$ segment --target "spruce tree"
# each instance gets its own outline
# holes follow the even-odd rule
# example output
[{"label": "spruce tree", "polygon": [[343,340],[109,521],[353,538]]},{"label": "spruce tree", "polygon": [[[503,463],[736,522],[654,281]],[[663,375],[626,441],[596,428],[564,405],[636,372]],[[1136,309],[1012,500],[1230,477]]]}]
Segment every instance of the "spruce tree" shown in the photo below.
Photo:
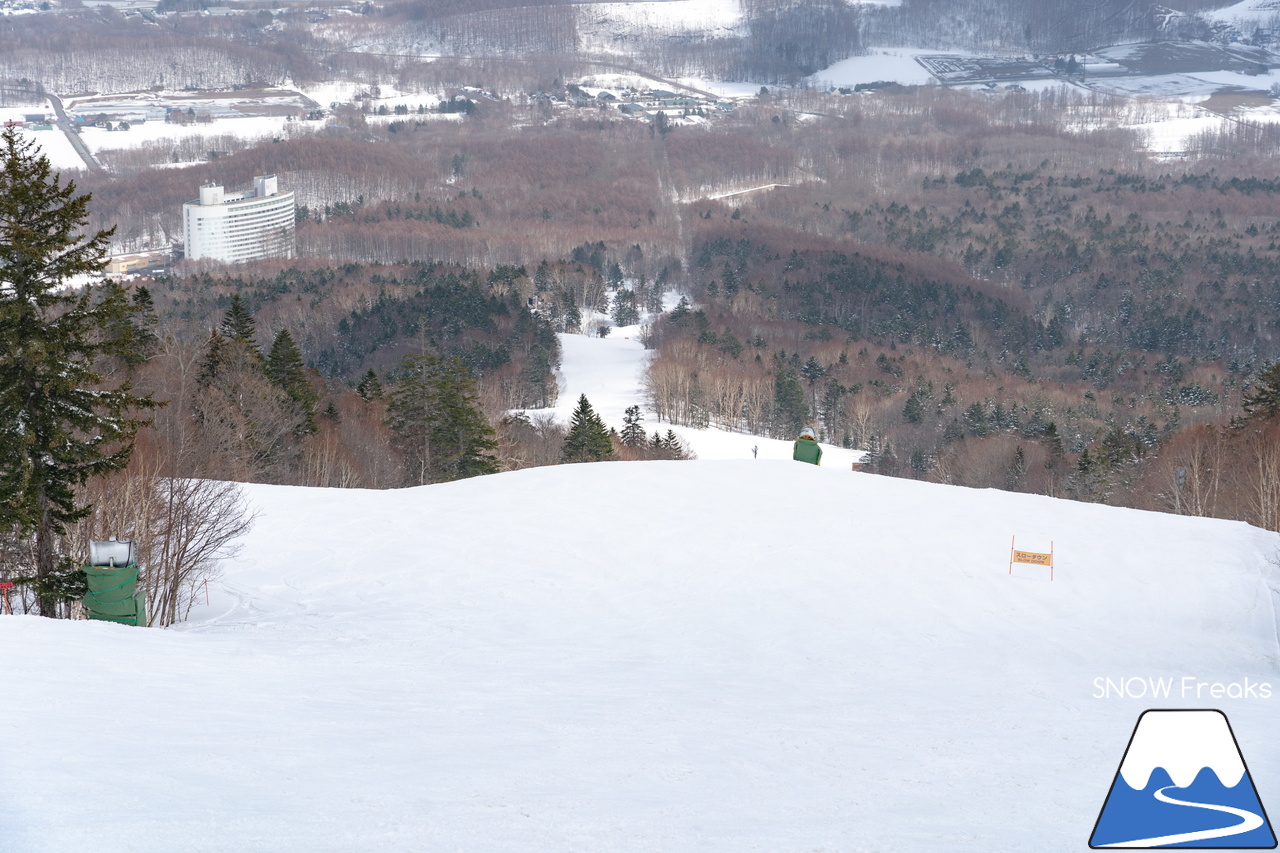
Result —
[{"label": "spruce tree", "polygon": [[633,290],[618,290],[615,296],[613,308],[611,314],[614,324],[620,327],[634,325],[640,322],[636,296]]},{"label": "spruce tree", "polygon": [[220,325],[219,331],[227,340],[239,343],[254,352],[260,354],[255,340],[256,334],[256,325],[252,314],[244,304],[241,297],[238,293],[232,295],[229,308]]},{"label": "spruce tree", "polygon": [[[144,288],[146,303],[140,303],[136,292],[131,300],[133,304],[130,310],[119,312],[108,321],[107,335],[119,343],[123,354],[120,359],[127,371],[131,371],[148,359],[155,349],[157,341],[154,329],[158,321],[149,294]],[[126,297],[125,288],[118,282],[108,279],[101,286],[104,299],[124,304]]]},{"label": "spruce tree", "polygon": [[670,428],[662,441],[663,448],[669,451],[674,459],[682,459],[686,458],[686,452],[678,437]]},{"label": "spruce tree", "polygon": [[41,615],[55,616],[71,575],[69,555],[58,555],[57,537],[92,508],[77,501],[76,489],[88,480],[123,468],[128,462],[137,430],[146,423],[136,413],[157,405],[147,396],[134,395],[127,381],[105,386],[98,366],[109,359],[135,359],[134,336],[123,333],[135,311],[122,288],[89,285],[73,290],[67,283],[79,276],[100,274],[105,267],[111,230],[85,236],[89,195],[78,195],[73,182],[61,186],[47,159],[37,153],[34,143],[23,142],[14,128],[6,128],[0,138],[0,403],[6,415],[0,428],[0,526],[34,538],[35,573],[32,579]]},{"label": "spruce tree", "polygon": [[137,345],[137,351],[143,359],[151,357],[155,352],[158,342],[156,332],[159,322],[153,299],[148,288],[144,286],[139,286],[133,292],[132,301],[136,312],[133,324]]},{"label": "spruce tree", "polygon": [[288,397],[298,406],[304,417],[300,432],[314,432],[315,405],[318,399],[317,393],[307,377],[301,353],[288,330],[283,328],[275,338],[265,363],[265,371],[268,378],[283,390]]},{"label": "spruce tree", "polygon": [[913,393],[908,398],[904,406],[903,412],[903,416],[906,421],[910,423],[921,423],[924,417],[924,409],[918,393]]},{"label": "spruce tree", "polygon": [[223,365],[226,355],[226,342],[216,329],[210,332],[210,336],[205,346],[205,353],[201,362],[201,368],[196,381],[202,385],[207,385],[217,377]]},{"label": "spruce tree", "polygon": [[412,483],[419,485],[460,479],[497,472],[498,464],[491,452],[497,447],[494,432],[476,403],[474,381],[460,359],[442,360],[432,355],[409,355],[401,364],[401,376],[392,392],[388,412],[388,421],[398,446],[408,459]]},{"label": "spruce tree", "polygon": [[624,426],[620,438],[623,445],[630,447],[644,447],[647,442],[647,436],[642,423],[643,419],[638,404],[627,408],[623,418]]},{"label": "spruce tree", "polygon": [[801,385],[795,372],[788,368],[782,368],[775,376],[775,398],[773,428],[772,432],[775,436],[794,437],[807,422],[809,414],[808,406]]},{"label": "spruce tree", "polygon": [[1280,412],[1280,360],[1265,368],[1252,379],[1248,389],[1242,396],[1243,407],[1247,413],[1265,418],[1273,417]]},{"label": "spruce tree", "polygon": [[613,456],[613,449],[608,430],[603,421],[594,411],[584,393],[580,398],[578,405],[571,417],[570,429],[567,435],[561,457],[563,462],[592,462],[608,459]]},{"label": "spruce tree", "polygon": [[365,375],[358,384],[356,389],[357,393],[363,400],[367,401],[381,397],[383,393],[382,387],[376,373],[373,368],[369,368]]}]

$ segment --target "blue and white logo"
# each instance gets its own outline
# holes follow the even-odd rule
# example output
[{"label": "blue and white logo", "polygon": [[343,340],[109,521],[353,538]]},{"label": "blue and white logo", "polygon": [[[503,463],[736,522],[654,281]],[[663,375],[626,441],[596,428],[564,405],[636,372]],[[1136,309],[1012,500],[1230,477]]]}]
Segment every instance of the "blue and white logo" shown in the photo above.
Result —
[{"label": "blue and white logo", "polygon": [[1141,714],[1090,839],[1090,848],[1154,849],[1171,847],[1191,848],[1274,849],[1278,844],[1225,714],[1216,710],[1148,710]]}]

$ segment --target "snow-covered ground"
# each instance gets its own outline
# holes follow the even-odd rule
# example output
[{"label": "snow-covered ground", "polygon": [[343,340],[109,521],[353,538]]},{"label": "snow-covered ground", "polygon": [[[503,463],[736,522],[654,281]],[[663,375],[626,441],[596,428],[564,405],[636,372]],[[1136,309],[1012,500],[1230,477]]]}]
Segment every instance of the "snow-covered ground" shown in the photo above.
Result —
[{"label": "snow-covered ground", "polygon": [[[1274,599],[1276,536],[1235,523],[1152,514],[1022,495],[939,486],[784,461],[609,463],[528,470],[439,486],[384,492],[247,486],[259,521],[189,623],[168,631],[0,615],[0,713],[7,735],[0,757],[0,850],[9,851],[542,851],[1082,851],[1140,711],[1153,707],[1221,707],[1229,716],[1264,803],[1280,799],[1280,743],[1272,735],[1280,677]],[[1175,678],[1173,698],[1099,698],[1095,679]],[[1195,697],[1196,682],[1237,684],[1271,684],[1271,700]],[[1055,580],[1038,567],[1007,568],[1011,535],[1024,550],[1055,550]]]},{"label": "snow-covered ground", "polygon": [[1258,91],[1267,91],[1272,84],[1280,83],[1280,70],[1252,75],[1228,71],[1204,72],[1173,74],[1125,76],[1092,78],[1088,82],[1089,87],[1101,91],[1129,95],[1138,95],[1176,99],[1202,100],[1217,92],[1227,89]]},{"label": "snow-covered ground", "polygon": [[740,0],[652,0],[648,2],[630,2],[585,4],[577,7],[577,30],[581,43],[581,49],[590,52],[625,52],[633,48],[636,42],[659,37],[691,38],[699,40],[739,36],[745,23]]},{"label": "snow-covered ground", "polygon": [[1154,154],[1167,156],[1180,155],[1188,150],[1188,141],[1197,133],[1218,131],[1223,126],[1223,119],[1219,116],[1206,113],[1197,116],[1153,122],[1131,126],[1145,132],[1147,137],[1146,149]]},{"label": "snow-covered ground", "polygon": [[1274,25],[1275,20],[1280,19],[1280,0],[1242,0],[1241,2],[1218,9],[1206,10],[1199,13],[1200,17],[1213,21],[1232,24],[1238,27],[1251,24],[1262,23]]},{"label": "snow-covered ground", "polygon": [[217,118],[204,122],[181,125],[152,121],[132,125],[128,131],[108,130],[91,126],[83,127],[80,136],[93,153],[104,150],[137,148],[149,143],[176,144],[180,139],[196,136],[214,137],[231,136],[249,143],[264,142],[277,138],[312,132],[321,125],[313,122],[287,121],[285,117],[268,117]]},{"label": "snow-covered ground", "polygon": [[937,54],[938,50],[910,48],[875,48],[869,55],[848,58],[814,74],[809,78],[816,87],[851,87],[858,84],[884,81],[895,82],[904,85],[921,85],[936,82],[934,77],[916,61],[915,56]]},{"label": "snow-covered ground", "polygon": [[676,81],[682,85],[713,94],[722,98],[734,100],[739,100],[753,97],[759,94],[762,84],[750,82],[716,81],[698,78],[680,78]]},{"label": "snow-covered ground", "polygon": [[[648,404],[644,384],[644,371],[653,352],[645,349],[639,339],[640,326],[614,328],[606,338],[577,335],[559,335],[562,348],[560,393],[556,407],[546,410],[530,410],[529,414],[548,413],[567,426],[581,394],[585,394],[594,409],[608,425],[622,432],[625,410],[632,405],[640,407],[647,433],[674,431],[685,447],[692,450],[699,460],[728,460],[733,459],[790,460],[794,442],[714,429],[698,429],[659,422]],[[852,463],[862,460],[863,452],[823,443],[823,466],[849,471]]]},{"label": "snow-covered ground", "polygon": [[[21,131],[22,139],[34,141],[38,146],[41,154],[48,157],[53,170],[76,170],[85,168],[84,162],[61,131],[54,125],[50,131],[36,131],[24,127]],[[52,116],[54,112],[51,104],[47,102],[41,105],[13,106],[0,106],[0,126],[9,121],[22,121],[24,115],[42,113]]]}]

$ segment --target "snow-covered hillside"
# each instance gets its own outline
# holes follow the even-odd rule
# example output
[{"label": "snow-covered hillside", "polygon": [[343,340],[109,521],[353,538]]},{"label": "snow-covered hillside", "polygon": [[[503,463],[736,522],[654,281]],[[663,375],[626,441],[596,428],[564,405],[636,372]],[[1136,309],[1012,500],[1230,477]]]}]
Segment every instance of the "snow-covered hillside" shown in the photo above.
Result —
[{"label": "snow-covered hillside", "polygon": [[656,0],[648,2],[592,3],[578,7],[577,26],[583,49],[595,52],[625,51],[633,47],[636,42],[656,38],[688,38],[702,40],[740,35],[744,23],[740,0]]},{"label": "snow-covered hillside", "polygon": [[[1081,851],[1139,713],[1147,707],[1221,707],[1228,714],[1264,803],[1280,799],[1280,743],[1271,737],[1280,690],[1272,583],[1278,537],[1235,523],[1174,517],[991,491],[963,490],[781,461],[567,465],[392,492],[246,486],[261,515],[242,552],[186,625],[166,631],[1,615],[0,851],[664,851]],[[1127,676],[1271,683],[1274,699],[1097,699],[1094,678]],[[1011,535],[1022,549],[1056,551],[1055,580],[1034,566],[1007,573]]]},{"label": "snow-covered hillside", "polygon": [[1280,3],[1275,0],[1240,0],[1242,1],[1219,9],[1202,11],[1200,16],[1211,21],[1230,24],[1240,29],[1244,29],[1261,25],[1272,26],[1280,16]]}]

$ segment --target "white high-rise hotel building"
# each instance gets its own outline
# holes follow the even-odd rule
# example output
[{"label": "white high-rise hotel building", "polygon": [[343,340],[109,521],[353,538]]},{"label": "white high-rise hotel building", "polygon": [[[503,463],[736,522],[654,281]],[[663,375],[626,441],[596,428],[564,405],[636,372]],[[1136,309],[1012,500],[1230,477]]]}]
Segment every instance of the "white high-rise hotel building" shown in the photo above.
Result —
[{"label": "white high-rise hotel building", "polygon": [[201,186],[198,199],[183,204],[183,220],[186,258],[191,259],[209,259],[227,262],[236,262],[272,257],[293,257],[295,241],[295,201],[293,192],[279,193],[276,179],[275,175],[254,177],[252,190],[225,194],[223,186]]}]

